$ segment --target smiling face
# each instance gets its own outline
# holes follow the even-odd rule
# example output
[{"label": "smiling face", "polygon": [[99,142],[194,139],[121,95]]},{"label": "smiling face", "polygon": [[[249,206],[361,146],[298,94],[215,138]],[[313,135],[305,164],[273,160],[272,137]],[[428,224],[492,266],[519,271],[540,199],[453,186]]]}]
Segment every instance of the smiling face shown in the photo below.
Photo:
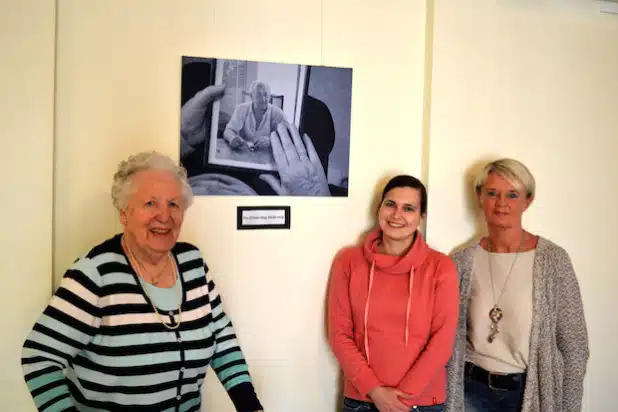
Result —
[{"label": "smiling face", "polygon": [[132,183],[134,191],[126,207],[120,214],[120,219],[125,228],[125,233],[132,243],[144,253],[153,254],[168,253],[177,241],[183,221],[185,208],[180,183],[171,172],[156,170],[147,170],[136,173],[132,178]]},{"label": "smiling face", "polygon": [[254,89],[252,93],[252,99],[254,107],[257,111],[262,112],[266,110],[268,106],[270,99],[270,93],[267,87],[264,85],[258,84]]},{"label": "smiling face", "polygon": [[382,232],[383,236],[391,240],[400,241],[411,239],[414,233],[417,229],[423,216],[421,214],[421,195],[419,190],[408,187],[396,187],[387,192],[380,206],[378,213],[378,222]]},{"label": "smiling face", "polygon": [[484,213],[487,225],[502,228],[516,228],[521,227],[523,213],[528,207],[533,199],[526,196],[526,191],[520,183],[515,185],[501,175],[492,172],[488,174],[485,184],[481,187],[479,195],[479,200]]}]

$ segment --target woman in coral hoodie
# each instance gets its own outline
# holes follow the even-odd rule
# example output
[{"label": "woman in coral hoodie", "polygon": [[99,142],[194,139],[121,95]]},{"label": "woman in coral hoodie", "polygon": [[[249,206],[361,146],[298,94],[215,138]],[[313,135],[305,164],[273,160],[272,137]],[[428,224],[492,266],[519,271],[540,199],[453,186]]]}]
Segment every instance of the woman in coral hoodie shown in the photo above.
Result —
[{"label": "woman in coral hoodie", "polygon": [[445,255],[430,248],[425,242],[418,228],[426,213],[427,195],[424,185],[413,176],[399,175],[390,180],[383,191],[377,218],[378,226],[367,235],[361,245],[343,250],[334,260],[329,291],[328,320],[330,345],[343,371],[344,379],[344,412],[374,411],[385,412],[438,412],[444,410],[446,386],[446,365],[452,353],[458,319],[459,305],[458,276],[454,263]]}]

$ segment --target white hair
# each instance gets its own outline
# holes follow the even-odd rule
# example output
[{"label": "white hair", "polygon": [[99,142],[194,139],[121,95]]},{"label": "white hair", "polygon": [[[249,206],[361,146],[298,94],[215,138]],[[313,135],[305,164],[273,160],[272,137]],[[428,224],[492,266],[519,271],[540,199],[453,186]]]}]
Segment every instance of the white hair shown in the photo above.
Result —
[{"label": "white hair", "polygon": [[250,88],[250,92],[252,96],[254,95],[257,88],[261,86],[262,87],[266,88],[267,91],[269,95],[271,94],[271,90],[269,85],[266,83],[260,80],[255,80],[251,83]]},{"label": "white hair", "polygon": [[184,206],[185,210],[192,204],[193,198],[192,189],[188,183],[186,170],[175,162],[169,157],[154,151],[149,152],[141,152],[133,155],[119,164],[117,172],[114,174],[111,195],[113,203],[117,210],[121,211],[125,209],[134,190],[132,179],[136,173],[147,170],[158,170],[170,172],[179,182],[181,186],[181,191],[184,201]]},{"label": "white hair", "polygon": [[519,189],[522,189],[525,193],[527,198],[534,198],[535,194],[536,186],[535,180],[532,174],[526,166],[518,160],[508,158],[504,158],[489,163],[483,168],[476,178],[474,184],[476,193],[479,194],[486,181],[489,174],[494,173],[502,177]]}]

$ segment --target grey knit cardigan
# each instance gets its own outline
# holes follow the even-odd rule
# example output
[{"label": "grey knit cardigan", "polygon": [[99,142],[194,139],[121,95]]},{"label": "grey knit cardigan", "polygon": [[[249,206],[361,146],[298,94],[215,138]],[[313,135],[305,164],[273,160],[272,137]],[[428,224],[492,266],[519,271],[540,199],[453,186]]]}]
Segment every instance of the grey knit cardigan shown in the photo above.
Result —
[{"label": "grey knit cardigan", "polygon": [[[529,362],[526,379],[522,412],[581,412],[583,389],[583,383],[589,356],[588,335],[579,285],[569,256],[565,250],[547,239],[540,237],[537,246],[533,267],[533,315],[530,342]],[[446,410],[450,412],[464,412],[464,369],[467,341],[467,319],[468,303],[471,291],[471,281],[474,251],[481,246],[477,244],[455,251],[451,256],[458,268],[461,294],[459,322],[453,354],[448,365],[448,380]]]}]

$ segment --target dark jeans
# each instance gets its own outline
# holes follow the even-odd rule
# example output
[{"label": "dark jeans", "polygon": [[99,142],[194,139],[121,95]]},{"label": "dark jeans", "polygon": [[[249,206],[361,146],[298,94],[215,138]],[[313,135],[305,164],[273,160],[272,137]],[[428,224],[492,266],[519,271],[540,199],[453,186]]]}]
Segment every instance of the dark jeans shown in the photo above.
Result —
[{"label": "dark jeans", "polygon": [[[344,398],[344,403],[343,407],[342,412],[379,412],[375,405],[371,403],[367,402],[360,401],[348,398]],[[436,404],[438,405],[425,406],[421,406],[411,407],[410,412],[443,412],[445,408],[444,404]]]},{"label": "dark jeans", "polygon": [[479,368],[467,362],[465,370],[464,388],[465,394],[465,412],[520,412],[522,404],[525,384],[525,374],[512,374],[512,387],[508,389],[500,388],[495,387],[488,382],[474,377],[473,368]]}]

